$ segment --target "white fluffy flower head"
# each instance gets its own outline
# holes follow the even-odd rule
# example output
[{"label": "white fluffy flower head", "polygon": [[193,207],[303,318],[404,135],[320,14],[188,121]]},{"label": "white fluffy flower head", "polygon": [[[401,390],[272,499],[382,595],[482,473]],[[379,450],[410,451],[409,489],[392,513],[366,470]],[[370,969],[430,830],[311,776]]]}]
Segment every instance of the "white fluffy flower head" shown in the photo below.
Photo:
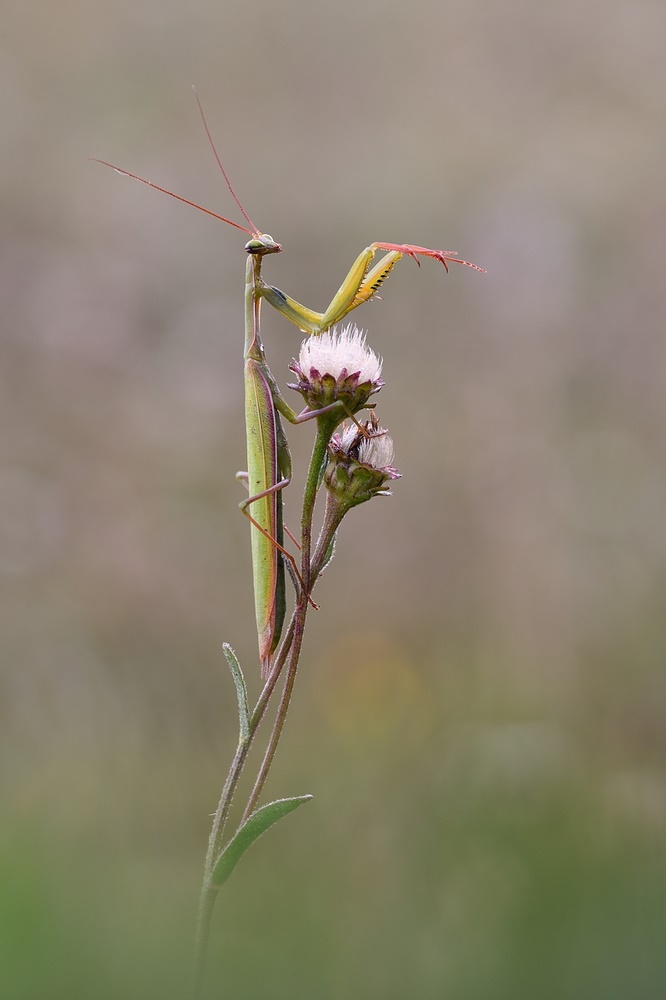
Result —
[{"label": "white fluffy flower head", "polygon": [[341,328],[334,328],[317,336],[311,336],[303,341],[299,354],[299,366],[306,375],[313,370],[322,376],[330,373],[337,381],[344,371],[346,376],[358,373],[358,383],[378,382],[381,376],[382,360],[372,349],[367,346],[365,333],[354,324],[350,323]]},{"label": "white fluffy flower head", "polygon": [[321,409],[337,402],[344,404],[346,413],[353,413],[365,406],[369,397],[384,385],[381,377],[382,359],[367,346],[364,332],[352,324],[308,337],[301,345],[298,361],[294,360],[289,368],[298,378],[298,382],[289,386],[300,392],[311,409]]}]

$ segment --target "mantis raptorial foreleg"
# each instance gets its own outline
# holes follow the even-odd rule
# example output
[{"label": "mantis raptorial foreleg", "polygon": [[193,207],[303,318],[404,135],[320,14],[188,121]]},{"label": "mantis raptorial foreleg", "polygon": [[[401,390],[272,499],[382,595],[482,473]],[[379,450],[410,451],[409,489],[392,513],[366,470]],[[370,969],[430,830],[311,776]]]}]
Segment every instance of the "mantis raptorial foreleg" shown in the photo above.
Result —
[{"label": "mantis raptorial foreleg", "polygon": [[[441,251],[408,244],[402,245],[376,242],[364,249],[357,257],[340,287],[327,308],[323,313],[316,312],[301,304],[279,289],[262,281],[258,293],[279,312],[305,332],[316,335],[328,329],[360,305],[370,300],[378,291],[398,261],[405,255],[410,256],[420,265],[419,256],[428,256],[439,260],[448,272],[448,262],[460,263],[479,271],[483,269],[468,261],[456,257],[454,251]],[[371,270],[370,266],[377,250],[389,250]]]}]

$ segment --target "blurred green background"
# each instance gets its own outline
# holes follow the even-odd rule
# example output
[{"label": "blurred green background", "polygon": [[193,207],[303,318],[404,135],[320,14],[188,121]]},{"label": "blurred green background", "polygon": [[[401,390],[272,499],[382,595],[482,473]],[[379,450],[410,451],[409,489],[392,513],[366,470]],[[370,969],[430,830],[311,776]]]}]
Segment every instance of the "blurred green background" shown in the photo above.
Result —
[{"label": "blurred green background", "polygon": [[[257,693],[247,530],[233,473],[244,465],[241,380],[243,235],[84,159],[106,158],[226,214],[236,215],[206,143],[189,86],[196,83],[228,170],[251,216],[287,250],[265,264],[268,278],[311,306],[324,307],[359,249],[375,239],[453,248],[488,268],[489,275],[404,261],[386,284],[383,299],[355,314],[386,361],[379,412],[394,436],[401,479],[392,498],[354,510],[343,526],[337,557],[318,589],[292,714],[267,795],[315,793],[315,800],[261,841],[230,882],[213,931],[209,997],[538,1000],[662,998],[666,989],[665,528],[666,7],[661,0],[565,0],[559,4],[482,0],[251,3],[37,1],[3,5],[0,50],[2,253],[0,536],[2,643],[0,894],[2,995],[13,999],[183,997],[209,816],[236,740],[235,696],[221,653],[222,640],[233,643]],[[292,326],[266,309],[263,336],[281,382],[300,339]],[[304,427],[291,435],[300,470],[312,437]]]}]

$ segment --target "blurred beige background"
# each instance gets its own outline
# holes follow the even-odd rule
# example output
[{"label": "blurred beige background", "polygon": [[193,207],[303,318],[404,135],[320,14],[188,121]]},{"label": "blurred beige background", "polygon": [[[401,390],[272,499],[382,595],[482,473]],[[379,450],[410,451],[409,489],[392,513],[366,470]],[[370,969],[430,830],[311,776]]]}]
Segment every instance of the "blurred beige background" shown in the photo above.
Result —
[{"label": "blurred beige background", "polygon": [[[313,307],[324,307],[360,248],[377,239],[457,249],[490,273],[400,263],[378,301],[355,314],[386,363],[379,412],[396,440],[395,497],[352,511],[318,594],[295,703],[268,795],[315,792],[315,801],[260,844],[231,882],[215,931],[210,997],[224,975],[233,997],[657,998],[663,996],[665,751],[666,260],[666,6],[659,0],[380,2],[42,2],[3,5],[0,34],[2,301],[0,425],[1,723],[3,925],[11,998],[182,996],[208,821],[236,738],[235,701],[220,649],[231,641],[257,690],[246,526],[233,473],[244,465],[241,382],[243,235],[85,159],[106,158],[233,218],[237,216],[205,141],[190,88],[196,83],[226,167],[252,218],[286,247],[265,265],[268,279]],[[284,384],[299,338],[293,327],[266,309],[263,334],[274,372]],[[290,435],[302,470],[312,434],[304,427]]]}]

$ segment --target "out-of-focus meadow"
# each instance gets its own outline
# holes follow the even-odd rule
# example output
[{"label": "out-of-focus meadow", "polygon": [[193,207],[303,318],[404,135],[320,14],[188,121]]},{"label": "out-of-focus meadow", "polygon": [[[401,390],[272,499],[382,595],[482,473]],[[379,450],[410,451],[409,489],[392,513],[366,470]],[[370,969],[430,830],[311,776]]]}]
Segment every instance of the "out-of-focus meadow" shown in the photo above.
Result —
[{"label": "out-of-focus meadow", "polygon": [[[228,170],[251,216],[286,247],[264,266],[269,280],[318,309],[328,301],[357,252],[374,239],[458,249],[490,273],[401,262],[377,302],[354,314],[386,361],[379,412],[396,440],[395,497],[354,510],[343,526],[337,556],[318,589],[293,709],[267,795],[315,793],[314,801],[260,842],[229,883],[213,932],[210,997],[477,1000],[664,997],[666,646],[666,277],[666,8],[660,0],[353,2],[38,2],[4,5],[0,46],[2,257],[0,548],[2,646],[0,894],[3,995],[13,999],[183,997],[208,823],[236,738],[235,698],[220,647],[232,642],[257,692],[246,524],[235,506],[243,494],[233,475],[244,463],[241,380],[243,235],[84,159],[106,158],[232,217],[237,215],[207,146],[189,86],[196,82]],[[273,369],[283,383],[300,337],[266,308],[263,334]],[[307,426],[290,433],[300,469],[313,436]],[[286,515],[297,516],[296,485]]]}]

